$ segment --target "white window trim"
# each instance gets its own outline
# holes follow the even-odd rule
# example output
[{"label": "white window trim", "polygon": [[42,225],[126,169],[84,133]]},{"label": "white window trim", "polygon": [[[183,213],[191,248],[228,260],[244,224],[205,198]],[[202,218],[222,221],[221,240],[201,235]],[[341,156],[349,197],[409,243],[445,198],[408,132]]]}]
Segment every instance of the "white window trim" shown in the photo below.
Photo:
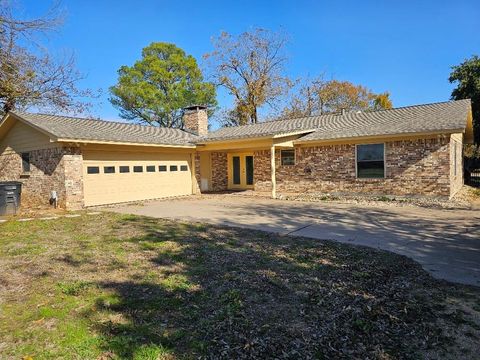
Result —
[{"label": "white window trim", "polygon": [[[356,179],[363,180],[373,180],[378,179],[376,180],[382,179],[386,179],[387,177],[386,155],[386,143],[384,142],[379,142],[377,143],[367,143],[355,144],[355,175]],[[358,146],[367,145],[377,145],[379,144],[383,144],[384,150],[383,163],[384,161],[384,176],[381,178],[368,178],[364,177],[360,178],[358,176],[358,167],[357,154],[357,150]]]}]

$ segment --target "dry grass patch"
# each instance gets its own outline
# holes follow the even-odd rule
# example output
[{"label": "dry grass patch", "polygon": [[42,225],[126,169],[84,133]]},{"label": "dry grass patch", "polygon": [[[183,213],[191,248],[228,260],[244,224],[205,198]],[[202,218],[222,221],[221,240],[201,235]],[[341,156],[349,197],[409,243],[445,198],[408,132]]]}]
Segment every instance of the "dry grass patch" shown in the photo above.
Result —
[{"label": "dry grass patch", "polygon": [[278,236],[258,231],[164,221],[142,217],[104,213],[95,217],[65,218],[52,221],[8,222],[0,226],[0,350],[3,358],[17,359],[28,355],[36,359],[59,358],[92,359],[265,358],[361,358],[383,359],[404,358],[471,358],[477,355],[480,330],[480,292],[477,288],[450,284],[432,279],[418,264],[404,257],[386,252],[323,241]]}]

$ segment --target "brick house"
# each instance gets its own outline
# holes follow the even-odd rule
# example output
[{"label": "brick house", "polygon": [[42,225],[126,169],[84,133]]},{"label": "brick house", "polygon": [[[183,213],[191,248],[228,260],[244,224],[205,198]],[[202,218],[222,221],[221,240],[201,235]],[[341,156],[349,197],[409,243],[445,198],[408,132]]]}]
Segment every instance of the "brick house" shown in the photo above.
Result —
[{"label": "brick house", "polygon": [[471,105],[469,99],[368,112],[353,112],[280,120],[229,128],[208,132],[207,110],[199,105],[185,109],[185,130],[159,128],[148,126],[39,114],[12,112],[5,115],[0,124],[0,181],[17,180],[23,183],[22,203],[26,206],[48,206],[51,191],[57,191],[60,206],[71,209],[97,205],[217,191],[252,189],[256,191],[267,191],[274,197],[281,193],[328,193],[378,195],[451,197],[463,186],[463,144],[473,140]]}]

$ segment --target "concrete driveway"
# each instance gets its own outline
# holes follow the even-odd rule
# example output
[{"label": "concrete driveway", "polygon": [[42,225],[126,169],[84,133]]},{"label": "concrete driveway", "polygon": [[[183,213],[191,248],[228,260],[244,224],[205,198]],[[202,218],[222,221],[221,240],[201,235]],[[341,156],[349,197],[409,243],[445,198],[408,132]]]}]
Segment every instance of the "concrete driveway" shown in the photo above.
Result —
[{"label": "concrete driveway", "polygon": [[455,282],[480,286],[480,211],[426,209],[412,206],[404,207],[382,206],[377,207],[321,202],[314,203],[276,200],[235,196],[213,195],[205,197],[190,197],[182,199],[152,201],[137,205],[124,205],[113,207],[112,211],[156,217],[243,227],[296,236],[335,240],[344,243],[374,247],[409,256],[418,262],[435,277]]}]

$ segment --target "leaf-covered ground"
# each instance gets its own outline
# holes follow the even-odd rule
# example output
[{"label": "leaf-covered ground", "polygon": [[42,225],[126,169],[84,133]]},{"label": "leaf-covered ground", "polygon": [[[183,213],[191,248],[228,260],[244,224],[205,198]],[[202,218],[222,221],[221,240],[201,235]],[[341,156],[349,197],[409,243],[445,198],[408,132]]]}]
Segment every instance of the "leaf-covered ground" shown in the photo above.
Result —
[{"label": "leaf-covered ground", "polygon": [[311,239],[285,237],[251,230],[164,221],[149,218],[102,213],[94,216],[85,214],[80,217],[44,221],[8,222],[0,226],[0,358],[67,359],[98,359],[269,358],[323,359],[340,358],[382,359],[409,358],[473,358],[479,354],[480,330],[480,289],[434,280],[414,262],[404,257],[385,252]]}]

